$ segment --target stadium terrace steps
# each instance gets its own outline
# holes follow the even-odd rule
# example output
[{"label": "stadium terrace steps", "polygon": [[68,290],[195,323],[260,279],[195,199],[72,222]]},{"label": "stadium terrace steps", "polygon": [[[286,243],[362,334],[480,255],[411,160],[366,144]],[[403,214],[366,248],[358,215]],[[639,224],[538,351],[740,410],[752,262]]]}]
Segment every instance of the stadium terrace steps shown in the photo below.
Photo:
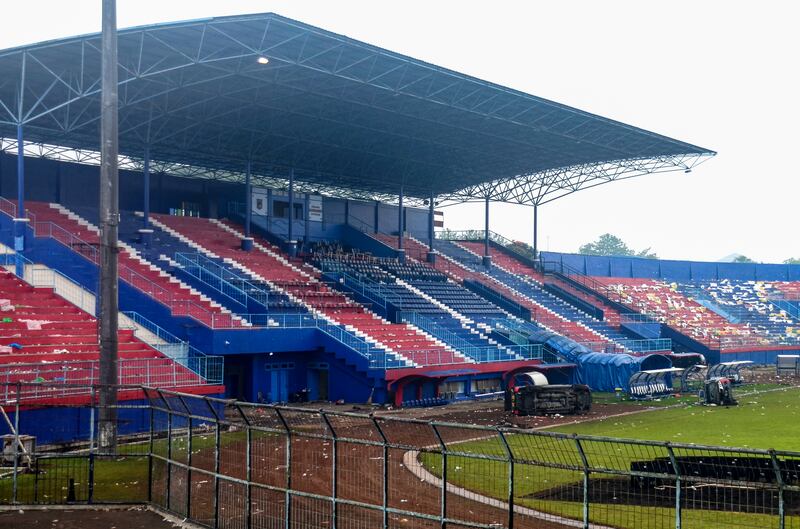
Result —
[{"label": "stadium terrace steps", "polygon": [[519,292],[567,320],[579,325],[595,335],[594,341],[616,343],[621,346],[627,338],[626,336],[606,322],[597,319],[547,291],[539,283],[522,276],[511,273],[494,264],[487,272],[488,275]]},{"label": "stadium terrace steps", "polygon": [[[434,263],[430,264],[433,268],[459,281],[463,281],[466,278],[474,278],[477,274],[465,267],[460,263],[449,256],[445,254],[438,254],[439,259]],[[420,262],[425,262],[429,248],[424,244],[418,240],[407,235],[404,239],[404,250],[407,257]],[[391,236],[381,232],[368,235],[393,248],[398,248],[398,241],[396,236]]]},{"label": "stadium terrace steps", "polygon": [[[539,285],[553,284],[561,289],[593,306],[601,308],[604,317],[603,321],[616,330],[620,330],[620,314],[617,309],[602,300],[602,296],[595,297],[555,277],[547,276],[530,266],[507,254],[502,251],[490,246],[490,253],[493,264],[510,273],[531,279]],[[441,243],[448,243],[454,247],[468,253],[476,259],[479,265],[481,256],[477,252],[485,251],[483,243],[472,241],[441,241]]]},{"label": "stadium terrace steps", "polygon": [[[543,289],[546,279],[544,275],[530,266],[509,255],[490,247],[490,255],[492,259],[492,267],[500,270],[506,278],[513,277],[512,281],[518,279],[523,281],[526,285],[516,289],[533,294],[531,298],[569,320],[581,323],[595,332],[601,337],[608,340],[625,340],[625,336],[619,332],[619,312],[613,311],[616,317],[612,317],[612,321],[601,321],[594,318]],[[451,242],[454,246],[462,248],[476,256],[478,251],[484,251],[483,243],[471,241]],[[584,293],[581,298],[593,305],[597,304],[596,300],[589,301]],[[494,277],[510,286],[509,282],[501,277]],[[557,284],[566,291],[570,287],[566,285]],[[532,287],[529,292],[528,284]]]},{"label": "stadium terrace steps", "polygon": [[[545,282],[544,275],[530,266],[500,251],[490,245],[489,252],[493,265],[499,266],[510,273],[531,278],[541,284]],[[472,241],[453,241],[453,244],[461,247],[479,257],[485,250],[484,243]]]},{"label": "stadium terrace steps", "polygon": [[494,320],[507,318],[507,314],[489,302],[458,284],[448,279],[446,275],[412,259],[402,263],[392,259],[383,259],[334,251],[327,251],[323,248],[321,252],[312,252],[309,259],[335,278],[339,274],[346,274],[346,280],[339,283],[345,289],[373,300],[381,300],[403,313],[410,323],[480,362],[484,362],[490,357],[500,361],[520,359],[518,354],[510,350],[487,334],[491,334]]},{"label": "stadium terrace steps", "polygon": [[[37,380],[43,383],[97,383],[99,374],[96,363],[99,359],[99,343],[96,318],[82,311],[48,288],[35,288],[9,272],[0,269],[0,376],[3,383],[30,382]],[[119,359],[126,368],[120,382],[126,384],[152,384],[166,387],[205,386],[208,392],[219,393],[222,388],[206,385],[201,377],[136,338],[132,329],[121,329],[118,334]],[[174,385],[157,383],[172,378],[182,382]],[[43,397],[48,395],[47,390],[43,390]]]},{"label": "stadium terrace steps", "polygon": [[[445,259],[438,259],[433,267],[460,282],[466,279],[472,279],[501,294],[529,309],[535,322],[539,324],[546,329],[565,336],[577,342],[586,344],[613,345],[614,341],[590,328],[583,323],[573,321],[535,299],[526,292],[522,292],[489,274],[469,269],[466,265],[459,262],[445,254],[439,254]],[[404,243],[408,249],[408,256],[413,259],[421,256],[424,260],[423,249],[427,254],[427,247],[417,240],[406,236]],[[384,234],[379,233],[372,236],[393,247],[397,248],[397,238]],[[621,345],[616,344],[619,349],[626,350]]]},{"label": "stadium terrace steps", "polygon": [[603,296],[594,296],[557,277],[551,277],[547,283],[554,285],[564,291],[594,307],[596,307],[603,311],[603,321],[616,330],[621,328],[621,314],[619,310],[603,299]]},{"label": "stadium terrace steps", "polygon": [[156,221],[176,235],[192,241],[207,255],[214,254],[253,277],[263,281],[280,291],[285,292],[291,299],[308,307],[312,313],[344,326],[351,331],[357,333],[376,346],[415,365],[459,364],[470,361],[457,352],[435,341],[410,325],[389,323],[339,292],[334,291],[320,281],[321,273],[309,265],[297,263],[290,259],[280,250],[259,237],[255,237],[253,253],[240,250],[243,236],[237,226],[227,221],[162,215],[154,215]]},{"label": "stadium terrace steps", "polygon": [[[120,241],[121,251],[119,255],[120,279],[169,307],[173,315],[192,317],[210,328],[229,328],[246,326],[242,318],[176,278],[168,274],[147,260],[134,247]],[[96,249],[99,244],[99,229],[82,217],[58,204],[47,204],[28,201],[27,207],[35,220],[35,231],[37,236],[46,231],[40,228],[45,223],[52,223],[82,242]]]}]

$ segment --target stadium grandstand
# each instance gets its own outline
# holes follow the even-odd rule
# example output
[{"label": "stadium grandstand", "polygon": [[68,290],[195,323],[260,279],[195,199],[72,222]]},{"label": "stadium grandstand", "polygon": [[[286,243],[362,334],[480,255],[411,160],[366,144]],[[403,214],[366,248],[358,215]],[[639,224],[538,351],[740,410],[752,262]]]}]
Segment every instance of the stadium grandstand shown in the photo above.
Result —
[{"label": "stadium grandstand", "polygon": [[[767,363],[779,352],[800,349],[800,268],[788,265],[716,264],[539,253],[535,238],[529,253],[491,230],[489,204],[512,203],[538,206],[591,187],[637,176],[692,169],[715,152],[452,71],[273,14],[255,14],[129,28],[119,32],[120,247],[119,302],[122,313],[120,382],[263,402],[322,400],[427,405],[490,394],[510,385],[517,374],[540,370],[553,382],[583,381],[600,390],[626,389],[630,375],[649,366],[661,368],[697,360],[751,359]],[[86,35],[0,51],[0,232],[5,270],[0,278],[3,323],[0,373],[7,381],[65,383],[64,390],[26,396],[39,401],[67,396],[69,382],[97,383],[97,344],[94,297],[98,290],[100,66],[100,35]],[[441,231],[443,206],[469,201],[486,203],[485,230],[478,234]]]}]

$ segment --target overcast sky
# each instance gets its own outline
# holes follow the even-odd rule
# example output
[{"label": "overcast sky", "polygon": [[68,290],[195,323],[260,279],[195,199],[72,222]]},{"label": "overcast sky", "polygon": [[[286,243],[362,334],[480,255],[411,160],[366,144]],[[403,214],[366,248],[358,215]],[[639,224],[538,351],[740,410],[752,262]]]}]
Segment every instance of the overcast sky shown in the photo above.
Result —
[{"label": "overcast sky", "polygon": [[[718,151],[719,155],[687,174],[680,172],[647,176],[583,191],[540,208],[540,248],[558,251],[576,251],[581,244],[607,232],[618,235],[635,248],[651,247],[662,258],[713,260],[737,251],[763,262],[778,262],[800,253],[795,231],[800,215],[797,167],[791,162],[799,146],[795,124],[800,122],[799,1],[565,1],[551,2],[383,1],[118,0],[118,23],[120,27],[205,17],[270,11],[449,68]],[[0,0],[0,49],[43,40],[100,31],[100,0]],[[532,237],[532,208],[499,204],[491,206],[492,229],[508,237],[529,242]],[[482,228],[482,205],[464,205],[446,209],[445,220],[448,228]]]}]

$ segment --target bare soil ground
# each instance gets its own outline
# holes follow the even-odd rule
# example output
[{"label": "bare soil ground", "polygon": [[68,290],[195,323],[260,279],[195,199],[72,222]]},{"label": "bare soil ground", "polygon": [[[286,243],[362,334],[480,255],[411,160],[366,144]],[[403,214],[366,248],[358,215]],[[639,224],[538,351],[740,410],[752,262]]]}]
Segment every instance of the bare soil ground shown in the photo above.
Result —
[{"label": "bare soil ground", "polygon": [[561,424],[592,420],[643,410],[642,405],[622,402],[609,404],[596,402],[588,413],[580,415],[559,415],[516,417],[504,411],[502,401],[495,400],[485,401],[466,401],[428,408],[375,409],[362,405],[341,405],[313,403],[307,406],[317,409],[363,413],[373,412],[376,417],[387,417],[408,418],[458,424],[488,426],[511,426],[523,428],[545,428]]},{"label": "bare soil ground", "polygon": [[[289,450],[291,473],[287,472],[287,437],[280,435],[253,436],[250,447],[253,464],[249,476],[254,483],[283,488],[289,486],[298,493],[290,498],[291,529],[318,529],[332,526],[335,514],[337,527],[349,529],[370,529],[383,526],[384,471],[388,482],[386,501],[388,507],[402,511],[387,514],[387,526],[393,529],[418,529],[439,528],[442,505],[441,489],[422,481],[404,467],[403,458],[408,448],[388,448],[385,466],[383,446],[339,441],[334,448],[333,440],[308,436],[317,433],[311,422],[297,426],[296,435],[292,435]],[[181,515],[187,515],[187,492],[190,517],[209,526],[213,524],[214,478],[195,470],[189,477],[184,469],[173,468],[170,477],[170,509]],[[251,488],[250,513],[252,527],[269,528],[283,527],[288,502],[284,493],[255,486]],[[508,511],[448,492],[446,500],[446,516],[452,520],[508,526]],[[219,516],[221,529],[246,527],[247,490],[243,484],[221,480],[219,487]],[[419,449],[436,444],[434,433],[428,426],[409,423],[397,423],[384,431],[391,443]],[[247,442],[243,440],[224,444],[220,452],[220,472],[237,480],[247,477],[246,460]],[[347,437],[378,441],[377,435],[366,420],[352,419],[338,427]],[[166,508],[167,472],[162,463],[154,467],[154,500]],[[520,529],[556,529],[563,525],[517,514],[513,526]],[[192,454],[192,465],[201,469],[213,469],[213,450],[202,449]],[[443,428],[442,435],[453,441],[477,434],[475,430]],[[302,495],[332,496],[335,487],[337,497],[370,506],[339,504],[335,511],[331,500]],[[454,529],[463,528],[455,521],[446,525]],[[334,484],[334,460],[337,478]]]},{"label": "bare soil ground", "polygon": [[135,507],[127,509],[81,509],[71,510],[65,509],[49,510],[20,510],[0,512],[0,529],[26,529],[31,528],[68,529],[171,529],[180,526],[167,521],[158,514],[145,508]]}]

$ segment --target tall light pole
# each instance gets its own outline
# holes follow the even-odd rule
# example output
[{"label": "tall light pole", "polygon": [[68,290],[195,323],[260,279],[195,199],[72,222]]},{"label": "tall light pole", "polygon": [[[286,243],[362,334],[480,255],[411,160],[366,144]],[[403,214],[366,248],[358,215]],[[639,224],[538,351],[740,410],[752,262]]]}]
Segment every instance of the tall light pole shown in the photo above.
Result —
[{"label": "tall light pole", "polygon": [[118,331],[118,234],[119,212],[118,179],[118,71],[116,9],[116,0],[102,0],[102,75],[101,98],[101,153],[99,205],[100,221],[100,240],[99,333],[100,342],[99,445],[104,452],[112,453],[116,452],[117,438]]}]

